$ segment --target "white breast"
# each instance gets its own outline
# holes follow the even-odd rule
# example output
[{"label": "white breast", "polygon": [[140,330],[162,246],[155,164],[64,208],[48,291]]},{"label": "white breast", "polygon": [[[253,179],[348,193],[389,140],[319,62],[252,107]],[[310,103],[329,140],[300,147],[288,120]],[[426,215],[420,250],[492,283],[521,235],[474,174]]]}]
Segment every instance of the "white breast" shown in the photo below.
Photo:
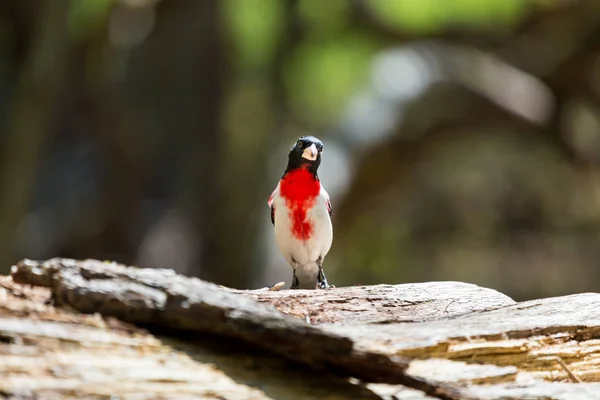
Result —
[{"label": "white breast", "polygon": [[279,194],[279,186],[273,194],[273,205],[275,208],[275,234],[276,242],[280,250],[290,265],[296,265],[297,272],[301,274],[303,265],[310,269],[312,273],[318,259],[323,260],[331,248],[333,236],[333,232],[327,204],[329,197],[326,191],[322,187],[316,199],[314,206],[307,211],[306,216],[306,221],[311,223],[312,227],[312,235],[306,241],[298,238],[292,234],[292,218],[283,198]]}]

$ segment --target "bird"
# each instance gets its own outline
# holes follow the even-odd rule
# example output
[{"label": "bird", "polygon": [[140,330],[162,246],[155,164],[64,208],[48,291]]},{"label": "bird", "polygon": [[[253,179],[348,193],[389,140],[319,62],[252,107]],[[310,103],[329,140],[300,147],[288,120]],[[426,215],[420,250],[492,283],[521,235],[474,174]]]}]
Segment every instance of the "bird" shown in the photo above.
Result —
[{"label": "bird", "polygon": [[323,142],[314,136],[302,136],[295,142],[288,155],[288,163],[283,175],[267,202],[271,212],[271,221],[274,227],[275,241],[280,251],[293,270],[291,289],[331,289],[323,270],[323,262],[332,245],[333,237],[333,229],[331,220],[332,210],[330,196],[323,187],[318,176],[318,171],[323,151]]}]

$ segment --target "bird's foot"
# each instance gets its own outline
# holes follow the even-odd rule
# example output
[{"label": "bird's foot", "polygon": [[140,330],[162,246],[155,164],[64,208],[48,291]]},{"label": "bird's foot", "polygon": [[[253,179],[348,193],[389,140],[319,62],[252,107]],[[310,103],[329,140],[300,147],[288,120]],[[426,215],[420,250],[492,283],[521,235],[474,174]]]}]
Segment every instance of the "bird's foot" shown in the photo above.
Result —
[{"label": "bird's foot", "polygon": [[317,284],[317,288],[320,289],[332,289],[336,287],[333,285],[329,285],[327,281],[325,280],[326,281],[322,281]]},{"label": "bird's foot", "polygon": [[323,270],[319,265],[318,280],[317,289],[328,289],[335,288],[335,286],[331,285],[329,285],[327,279]]}]

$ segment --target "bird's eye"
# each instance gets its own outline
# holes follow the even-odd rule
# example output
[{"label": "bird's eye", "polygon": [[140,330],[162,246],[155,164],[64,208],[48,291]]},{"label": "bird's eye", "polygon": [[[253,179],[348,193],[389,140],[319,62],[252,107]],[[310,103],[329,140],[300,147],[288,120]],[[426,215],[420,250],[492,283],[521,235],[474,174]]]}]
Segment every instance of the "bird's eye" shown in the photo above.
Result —
[{"label": "bird's eye", "polygon": [[298,140],[296,144],[296,147],[301,148],[302,148],[303,144],[302,141]]}]

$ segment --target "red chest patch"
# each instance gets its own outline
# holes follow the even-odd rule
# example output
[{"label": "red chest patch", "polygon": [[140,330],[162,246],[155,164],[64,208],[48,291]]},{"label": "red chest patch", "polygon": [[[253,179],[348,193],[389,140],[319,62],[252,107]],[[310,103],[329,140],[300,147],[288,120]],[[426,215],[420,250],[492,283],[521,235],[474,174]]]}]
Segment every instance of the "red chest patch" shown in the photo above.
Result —
[{"label": "red chest patch", "polygon": [[312,224],[306,220],[307,212],[314,206],[316,199],[320,192],[320,183],[313,174],[302,167],[285,175],[280,182],[280,194],[286,200],[286,204],[290,214],[290,218],[292,222],[292,234],[297,238],[303,240],[308,240],[312,236],[313,230]]}]

